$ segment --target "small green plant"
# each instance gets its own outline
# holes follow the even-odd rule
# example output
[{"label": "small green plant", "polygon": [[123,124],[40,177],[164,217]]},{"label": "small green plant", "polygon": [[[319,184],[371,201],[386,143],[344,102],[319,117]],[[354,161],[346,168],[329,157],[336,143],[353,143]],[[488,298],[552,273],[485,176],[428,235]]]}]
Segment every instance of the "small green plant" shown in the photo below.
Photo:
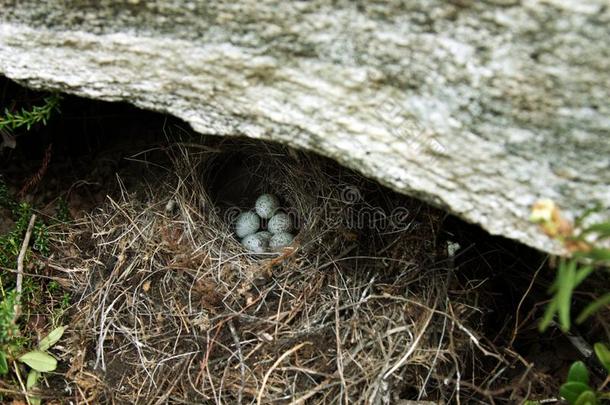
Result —
[{"label": "small green plant", "polygon": [[48,256],[50,252],[49,241],[49,234],[47,226],[44,223],[40,222],[35,225],[33,235],[34,241],[33,245],[33,249],[39,252],[44,256]]},{"label": "small green plant", "polygon": [[66,223],[70,221],[71,217],[69,209],[68,204],[65,198],[61,197],[60,197],[57,202],[55,219],[59,222],[62,223]]},{"label": "small green plant", "polygon": [[2,207],[12,211],[16,208],[18,204],[16,202],[11,196],[9,192],[8,188],[6,184],[0,176],[0,207]]},{"label": "small green plant", "polygon": [[[33,215],[33,208],[28,203],[19,203],[11,194],[7,185],[0,175],[0,208],[9,213],[13,223],[12,228],[5,234],[0,234],[0,378],[10,373],[17,378],[21,387],[27,391],[26,399],[29,405],[39,405],[42,399],[35,393],[43,373],[54,371],[57,366],[57,361],[48,350],[60,340],[65,330],[64,326],[55,328],[32,349],[31,333],[27,329],[28,321],[18,319],[21,311],[17,310],[24,301],[31,308],[40,306],[39,302],[43,294],[43,285],[35,278],[27,277],[17,286],[12,271],[5,270],[19,268],[17,261],[23,243],[32,247],[26,251],[24,262],[31,264],[32,252],[45,256],[50,253],[49,230],[43,222],[33,222],[33,229],[29,228]],[[4,115],[0,114],[0,152],[4,146],[15,148],[15,138],[9,133],[22,128],[29,130],[38,123],[46,124],[54,112],[59,110],[59,104],[61,97],[57,94],[44,98],[43,105],[17,110],[4,109]],[[61,299],[62,314],[69,305],[69,295],[65,293]],[[56,282],[56,286],[47,288],[50,293],[59,293],[60,286]],[[57,324],[61,314],[53,318],[53,324]],[[26,371],[28,376],[24,379],[20,376]],[[29,237],[31,231],[31,246]],[[63,209],[67,212],[67,205]]]},{"label": "small green plant", "polygon": [[[571,405],[598,405],[602,399],[610,399],[610,394],[601,392],[601,391],[591,386],[589,372],[585,364],[581,360],[573,363],[569,370],[567,381],[560,387],[560,395]],[[594,347],[597,359],[606,370],[610,379],[610,351],[607,346],[601,343],[597,343]]]},{"label": "small green plant", "polygon": [[[8,345],[0,348],[0,375],[7,375],[10,369],[8,363],[16,361],[28,365],[29,369],[26,381],[26,388],[28,392],[28,400],[30,404],[37,405],[41,403],[41,398],[31,392],[36,389],[42,373],[54,371],[57,367],[57,360],[47,351],[61,339],[65,330],[65,326],[60,326],[51,331],[45,338],[41,339],[36,349],[21,354],[15,355],[15,348]],[[16,374],[19,369],[15,367]]]},{"label": "small green plant", "polygon": [[0,347],[9,342],[18,334],[18,329],[14,323],[15,313],[16,295],[14,291],[9,291],[6,294],[2,288],[2,300],[0,303]]},{"label": "small green plant", "polygon": [[[43,373],[55,370],[57,366],[57,361],[48,351],[61,337],[65,330],[64,326],[56,328],[40,341],[34,350],[27,350],[31,345],[31,339],[27,334],[27,330],[19,330],[22,323],[17,321],[19,316],[16,308],[19,303],[26,302],[29,307],[36,306],[43,295],[43,285],[33,278],[29,277],[23,279],[21,295],[21,300],[18,299],[13,274],[0,269],[0,377],[12,372],[27,391],[27,400],[30,405],[37,405],[41,403],[41,399],[35,392]],[[0,236],[0,266],[9,269],[17,268],[17,260],[33,211],[31,207],[25,203],[20,204],[13,200],[4,182],[0,179],[0,206],[9,211],[13,221],[12,229],[7,233]],[[26,263],[31,260],[31,253],[34,251],[46,256],[50,251],[48,230],[45,224],[39,221],[33,227],[31,239],[31,250],[27,251],[25,258]],[[62,315],[69,304],[69,296],[64,295],[60,300],[63,306]],[[51,294],[60,292],[61,286],[57,283],[47,289]],[[27,369],[27,376],[24,380],[20,375]],[[61,315],[55,316],[53,322],[57,322]]]},{"label": "small green plant", "polygon": [[0,130],[14,130],[25,126],[27,130],[30,130],[33,125],[40,123],[46,124],[53,112],[58,111],[61,98],[60,94],[54,94],[45,98],[44,99],[44,104],[40,106],[34,106],[29,110],[22,108],[21,111],[14,113],[5,108],[3,117],[0,117]]},{"label": "small green plant", "polygon": [[[54,323],[58,322],[62,317],[70,306],[71,299],[71,295],[67,292],[63,292],[60,299],[58,303],[54,303],[53,308],[53,316],[52,318]],[[61,285],[57,281],[53,280],[47,285],[46,291],[51,295],[58,295],[62,290]]]},{"label": "small green plant", "polygon": [[[553,296],[550,302],[547,306],[543,317],[539,325],[540,331],[545,331],[551,323],[557,314],[559,325],[562,330],[566,332],[571,328],[571,318],[572,298],[574,290],[592,273],[594,267],[590,265],[583,265],[575,259],[561,259],[557,271],[557,276],[549,291]],[[582,312],[578,319],[586,319],[586,314],[591,312],[590,308],[586,313]]]},{"label": "small green plant", "polygon": [[61,290],[61,286],[60,285],[56,280],[51,280],[47,286],[47,291],[52,294],[60,291]]},{"label": "small green plant", "polygon": [[[564,399],[571,405],[597,405],[601,403],[600,401],[610,399],[610,393],[600,391],[610,382],[610,349],[605,345],[601,343],[594,344],[594,349],[597,359],[607,372],[607,378],[598,389],[591,386],[589,371],[586,366],[582,361],[577,361],[572,364],[568,373],[567,380],[560,388],[560,396]],[[526,400],[523,405],[540,405],[539,401]]]},{"label": "small green plant", "polygon": [[[575,289],[580,285],[595,271],[610,271],[610,248],[604,247],[603,242],[610,239],[610,222],[603,222],[583,227],[584,220],[593,213],[598,212],[598,208],[591,209],[578,218],[573,226],[562,218],[557,207],[551,201],[544,201],[535,205],[531,220],[541,224],[546,233],[562,242],[572,256],[568,258],[561,258],[557,267],[557,275],[549,290],[552,297],[539,324],[540,331],[545,331],[557,315],[560,328],[565,332],[569,331],[571,324],[572,297]],[[583,322],[596,312],[610,304],[610,293],[606,288],[605,292],[582,310],[576,319],[579,324]]]},{"label": "small green plant", "polygon": [[[15,223],[12,230],[4,235],[0,235],[0,267],[13,268],[16,266],[16,260],[21,246],[21,242],[27,228],[29,220],[32,214],[32,209],[30,205],[25,203],[11,205],[11,213]],[[33,234],[33,249],[44,255],[48,255],[49,251],[49,237],[48,230],[45,224],[41,223],[36,223]],[[0,187],[3,185],[0,179]]]},{"label": "small green plant", "polygon": [[[610,249],[604,245],[610,238],[610,221],[584,226],[584,221],[592,214],[600,211],[599,207],[588,210],[571,225],[561,214],[557,206],[551,200],[541,200],[533,206],[531,220],[540,224],[546,234],[562,242],[572,256],[568,258],[561,258],[557,267],[557,275],[549,290],[552,297],[539,324],[540,332],[546,330],[557,315],[560,329],[567,333],[571,326],[572,297],[575,289],[580,285],[595,271],[610,271]],[[606,379],[598,389],[593,388],[590,383],[589,371],[583,362],[577,361],[572,364],[566,382],[560,387],[560,395],[571,405],[597,405],[602,400],[610,399],[610,393],[600,392],[610,381],[610,351],[607,346],[601,343],[595,343],[594,350],[598,360],[608,373]],[[602,294],[582,310],[576,319],[576,323],[580,324],[601,309],[610,305],[610,293],[606,284],[602,289]],[[527,401],[528,404],[536,404],[535,401]]]}]

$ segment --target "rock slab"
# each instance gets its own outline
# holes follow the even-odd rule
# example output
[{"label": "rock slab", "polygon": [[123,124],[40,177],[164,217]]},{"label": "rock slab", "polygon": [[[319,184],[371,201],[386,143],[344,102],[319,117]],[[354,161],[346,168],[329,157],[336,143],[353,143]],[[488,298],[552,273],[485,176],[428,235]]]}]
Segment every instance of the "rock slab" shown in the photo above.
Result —
[{"label": "rock slab", "polygon": [[142,108],[168,113],[187,121],[199,133],[273,140],[328,156],[398,191],[428,201],[488,230],[548,252],[560,252],[560,247],[528,221],[531,206],[538,198],[551,198],[571,217],[598,203],[607,219],[610,206],[610,9],[606,0],[513,0],[313,1],[245,0],[225,1],[131,0],[70,1],[0,0],[0,73],[27,86],[58,91],[109,101],[127,101]]}]

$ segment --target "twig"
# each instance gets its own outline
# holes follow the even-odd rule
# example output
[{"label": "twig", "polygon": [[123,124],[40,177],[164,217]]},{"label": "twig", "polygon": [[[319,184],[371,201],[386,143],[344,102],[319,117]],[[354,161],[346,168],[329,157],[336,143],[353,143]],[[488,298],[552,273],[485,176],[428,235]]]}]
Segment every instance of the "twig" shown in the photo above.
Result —
[{"label": "twig", "polygon": [[481,345],[480,341],[474,334],[474,333],[469,330],[460,322],[456,318],[452,318],[452,321],[457,325],[459,329],[466,333],[470,339],[471,342],[486,356],[494,357],[500,362],[505,364],[508,363],[506,359],[503,358],[499,355],[491,352],[487,350]]},{"label": "twig", "polygon": [[16,322],[21,312],[21,304],[20,306],[22,289],[24,267],[24,263],[25,257],[36,219],[36,215],[32,214],[30,221],[28,225],[18,258],[17,263],[16,295],[16,300],[14,310],[14,322]]},{"label": "twig", "polygon": [[19,383],[22,390],[22,394],[23,394],[26,400],[28,405],[31,405],[30,398],[27,392],[27,389],[20,374],[18,365],[14,361],[13,365],[15,374],[17,377]]},{"label": "twig", "polygon": [[271,374],[284,359],[304,346],[312,343],[308,341],[300,344],[287,351],[279,357],[266,373],[263,379],[262,384],[257,397],[257,405],[261,405],[266,385],[269,378]]},{"label": "twig", "polygon": [[[447,317],[443,317],[443,324],[440,337],[439,336],[439,341],[431,366],[430,364],[429,370],[421,386],[422,387],[418,394],[417,401],[420,401],[422,396],[426,394],[426,388],[428,381],[432,374],[435,369],[436,363],[440,354],[445,333],[447,324]],[[448,303],[449,299],[450,298],[446,297],[446,306]]]},{"label": "twig", "polygon": [[[336,357],[337,371],[341,381],[341,390],[343,393],[343,397],[346,405],[349,403],[349,397],[347,389],[347,384],[343,372],[344,369],[343,362],[342,344],[340,334],[340,323],[339,306],[340,300],[339,293],[338,289],[334,291],[335,299],[335,327],[336,349],[337,353]],[[335,271],[334,275],[335,285],[338,285],[337,277],[337,273]]]},{"label": "twig", "polygon": [[321,383],[315,387],[309,392],[301,397],[290,402],[289,405],[301,405],[305,403],[308,399],[324,389],[340,384],[340,381],[329,382],[331,378],[327,378]]},{"label": "twig", "polygon": [[[420,340],[426,332],[429,325],[435,313],[433,309],[431,310],[418,335],[416,336],[408,350],[404,354],[399,361],[396,362],[394,366],[383,375],[383,379],[387,379],[391,375],[398,369],[403,366],[406,361],[417,348]],[[436,308],[436,303],[435,301],[434,309]]]},{"label": "twig", "polygon": [[544,267],[546,264],[546,259],[539,267],[534,274],[529,285],[527,289],[520,300],[516,310],[515,320],[515,324],[511,338],[511,339],[508,345],[510,347],[512,347],[517,336],[519,330],[520,322],[519,324],[520,311],[523,304],[527,296],[531,290],[536,280],[539,273]]},{"label": "twig", "polygon": [[240,340],[237,334],[237,332],[232,319],[228,324],[231,333],[235,344],[238,356],[238,359],[240,363],[240,372],[241,384],[238,393],[238,402],[237,400],[238,405],[242,405],[243,393],[245,385],[245,367],[243,355],[242,353]]}]

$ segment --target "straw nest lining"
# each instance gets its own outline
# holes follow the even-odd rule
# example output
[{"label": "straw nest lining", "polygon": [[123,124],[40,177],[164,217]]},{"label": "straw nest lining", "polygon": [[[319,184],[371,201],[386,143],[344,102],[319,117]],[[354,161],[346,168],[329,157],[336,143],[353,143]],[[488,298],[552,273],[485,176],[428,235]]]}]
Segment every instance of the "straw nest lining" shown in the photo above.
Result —
[{"label": "straw nest lining", "polygon": [[[55,247],[66,253],[63,259],[54,259],[53,265],[69,274],[66,284],[78,294],[71,331],[68,374],[83,397],[92,402],[177,403],[209,402],[214,403],[395,403],[402,399],[454,400],[460,379],[470,367],[466,363],[470,350],[485,350],[470,329],[482,317],[476,308],[448,294],[452,273],[443,246],[435,245],[442,213],[419,202],[395,194],[323,158],[260,142],[223,140],[212,145],[174,145],[168,149],[171,162],[161,176],[156,172],[137,190],[122,190],[119,196],[78,223],[70,226]],[[274,191],[298,215],[299,231],[293,246],[278,254],[255,256],[247,253],[232,234],[230,220],[237,209],[248,205],[258,192]],[[233,190],[248,190],[243,200],[231,195]]]}]

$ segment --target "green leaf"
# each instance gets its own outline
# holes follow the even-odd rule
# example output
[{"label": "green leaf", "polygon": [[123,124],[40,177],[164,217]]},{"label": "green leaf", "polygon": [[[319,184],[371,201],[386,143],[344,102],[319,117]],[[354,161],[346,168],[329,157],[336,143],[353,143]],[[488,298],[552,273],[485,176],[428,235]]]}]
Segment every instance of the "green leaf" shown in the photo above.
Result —
[{"label": "green leaf", "polygon": [[592,391],[588,390],[581,393],[578,397],[575,403],[575,405],[597,405],[598,403],[595,393]]},{"label": "green leaf", "polygon": [[582,361],[577,361],[572,364],[569,370],[567,381],[570,382],[580,382],[584,384],[589,384],[589,373],[585,365]]},{"label": "green leaf", "polygon": [[595,213],[599,212],[603,210],[603,208],[601,204],[595,204],[597,205],[591,207],[587,209],[579,216],[575,219],[575,225],[579,227],[584,221],[586,219],[591,215]]},{"label": "green leaf", "polygon": [[[37,386],[38,381],[40,377],[40,373],[33,369],[28,373],[26,387],[28,391],[30,391]],[[40,397],[33,395],[28,393],[28,398],[30,405],[40,405],[42,401]]]},{"label": "green leaf", "polygon": [[601,308],[605,306],[610,305],[610,292],[609,292],[587,305],[581,312],[575,321],[579,324],[583,322],[594,313],[601,309]]},{"label": "green leaf", "polygon": [[574,284],[574,288],[580,284],[594,271],[594,267],[590,266],[583,266],[585,267],[578,268],[576,272]]},{"label": "green leaf", "polygon": [[577,255],[575,253],[574,257],[580,256],[590,258],[598,262],[610,262],[610,249],[597,248],[593,248],[588,252],[587,252]]},{"label": "green leaf", "polygon": [[65,326],[60,326],[52,331],[44,338],[40,341],[38,346],[40,351],[46,351],[58,342],[61,338],[65,330]]},{"label": "green leaf", "polygon": [[564,398],[570,405],[575,405],[578,398],[583,392],[590,390],[590,387],[586,384],[579,382],[567,382],[560,387],[560,396]]},{"label": "green leaf", "polygon": [[540,320],[539,329],[540,332],[544,332],[548,327],[552,321],[555,314],[557,310],[557,301],[558,300],[554,299],[548,303],[545,312],[541,321]]},{"label": "green leaf", "polygon": [[556,277],[552,284],[550,286],[548,290],[548,294],[552,295],[555,294],[558,289],[559,285],[558,277]]},{"label": "green leaf", "polygon": [[610,350],[605,344],[601,343],[597,343],[595,344],[594,345],[594,350],[599,361],[608,372],[610,375]]},{"label": "green leaf", "polygon": [[571,301],[573,290],[575,286],[576,272],[576,261],[570,260],[571,261],[561,263],[558,270],[558,274],[559,288],[556,295],[557,303],[557,310],[561,328],[564,332],[570,330],[570,319]]},{"label": "green leaf", "polygon": [[594,224],[583,230],[581,234],[583,235],[587,234],[594,233],[598,234],[601,238],[605,238],[610,237],[610,222],[603,222],[605,223],[600,223]]},{"label": "green leaf", "polygon": [[6,358],[6,354],[4,352],[0,351],[0,375],[4,375],[8,373],[9,369],[8,363]]},{"label": "green leaf", "polygon": [[35,387],[37,383],[40,376],[39,372],[33,369],[31,369],[27,377],[26,388],[29,390],[34,387]]},{"label": "green leaf", "polygon": [[57,362],[55,358],[44,352],[40,351],[31,351],[19,357],[19,360],[24,363],[31,367],[31,368],[40,372],[45,372],[54,371],[57,366]]}]

